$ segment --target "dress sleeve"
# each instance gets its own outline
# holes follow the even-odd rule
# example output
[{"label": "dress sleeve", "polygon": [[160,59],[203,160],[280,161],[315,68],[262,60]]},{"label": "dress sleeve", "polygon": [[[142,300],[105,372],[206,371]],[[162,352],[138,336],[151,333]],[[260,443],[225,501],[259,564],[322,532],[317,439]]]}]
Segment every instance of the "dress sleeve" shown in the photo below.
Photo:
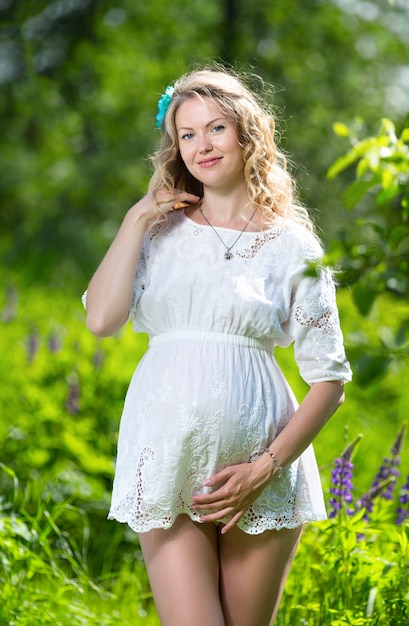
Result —
[{"label": "dress sleeve", "polygon": [[290,309],[285,331],[294,343],[294,355],[302,378],[309,384],[326,381],[337,380],[350,381],[352,377],[350,366],[346,357],[336,301],[335,285],[331,271],[327,268],[319,267],[315,277],[307,276],[305,271],[310,260],[318,260],[322,255],[322,251],[318,243],[311,241],[309,245],[302,246],[302,254],[293,266],[289,280],[290,298]]}]

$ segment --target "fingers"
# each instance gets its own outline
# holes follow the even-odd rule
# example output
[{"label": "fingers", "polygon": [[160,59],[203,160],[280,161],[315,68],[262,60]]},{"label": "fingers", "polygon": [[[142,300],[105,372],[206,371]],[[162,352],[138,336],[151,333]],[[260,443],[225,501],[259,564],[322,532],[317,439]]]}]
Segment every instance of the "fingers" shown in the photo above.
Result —
[{"label": "fingers", "polygon": [[191,510],[201,514],[200,522],[212,522],[223,521],[226,517],[230,517],[229,521],[223,528],[223,534],[238,522],[244,513],[254,502],[260,494],[264,487],[264,480],[256,479],[255,469],[254,464],[241,464],[225,468],[205,481],[204,486],[214,488],[210,493],[202,494],[192,497]]},{"label": "fingers", "polygon": [[191,508],[196,511],[200,512],[200,511],[212,509],[213,510],[220,510],[225,507],[229,507],[234,506],[234,498],[228,497],[226,493],[216,493],[215,497],[211,497],[215,494],[210,494],[210,497],[199,496],[200,500],[196,499],[196,497],[192,498]]},{"label": "fingers", "polygon": [[230,468],[226,468],[205,481],[204,486],[213,488],[213,490],[207,493],[196,495],[192,497],[192,507],[198,510],[202,509],[222,507],[230,504],[230,499],[234,498],[235,489],[233,484],[229,485],[228,483],[230,479],[234,477],[234,473]]},{"label": "fingers", "polygon": [[244,509],[243,511],[240,511],[230,519],[228,523],[222,526],[221,530],[221,534],[225,534],[227,532],[237,524],[237,523],[244,513]]},{"label": "fingers", "polygon": [[192,498],[191,509],[201,515],[200,522],[214,522],[224,520],[227,516],[231,516],[227,530],[239,519],[252,503],[252,499],[247,488],[243,489],[241,484],[234,481],[231,486],[228,481],[215,491]]},{"label": "fingers", "polygon": [[216,508],[222,506],[231,505],[234,500],[240,494],[239,490],[232,485],[228,485],[225,482],[222,486],[208,493],[197,495],[192,497],[192,505],[199,510],[211,507],[212,508]]},{"label": "fingers", "polygon": [[231,516],[230,520],[225,524],[223,526],[220,533],[224,534],[229,531],[232,527],[236,525],[245,512],[244,508],[238,511],[234,511],[231,507],[227,507],[215,513],[211,513],[203,515],[199,518],[201,523],[215,522],[219,522],[226,518],[226,517]]},{"label": "fingers", "polygon": [[[240,471],[241,467],[233,465],[225,468],[214,474],[210,477],[204,481],[204,486],[213,488],[214,490],[221,487],[227,483],[227,481],[236,475],[238,468]],[[210,495],[215,491],[207,494],[203,494],[203,498]]]},{"label": "fingers", "polygon": [[204,523],[205,522],[216,522],[221,520],[232,514],[234,512],[231,507],[226,507],[226,508],[216,511],[218,512],[207,513],[200,516],[200,522]]},{"label": "fingers", "polygon": [[200,201],[200,197],[182,190],[176,189],[169,189],[162,185],[153,191],[153,199],[159,214],[163,215],[173,210],[177,210],[191,206],[196,204]]}]

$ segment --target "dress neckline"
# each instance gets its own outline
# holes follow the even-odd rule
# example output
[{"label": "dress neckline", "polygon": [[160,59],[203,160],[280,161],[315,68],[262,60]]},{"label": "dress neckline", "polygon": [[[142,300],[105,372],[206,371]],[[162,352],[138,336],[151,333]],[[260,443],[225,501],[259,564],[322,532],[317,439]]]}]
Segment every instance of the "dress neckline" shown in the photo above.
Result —
[{"label": "dress neckline", "polygon": [[[264,230],[252,231],[247,230],[243,232],[243,236],[250,235],[258,235],[258,236],[270,233],[282,227],[285,222],[285,218],[278,216],[278,221],[276,225],[270,228]],[[186,211],[187,210],[183,209],[183,217],[186,222],[191,224],[196,227],[208,229],[211,229],[211,226],[207,224],[202,224],[195,221],[191,218],[186,215]],[[236,233],[240,232],[240,229],[235,229],[222,226],[214,226],[215,229],[229,232]]]}]

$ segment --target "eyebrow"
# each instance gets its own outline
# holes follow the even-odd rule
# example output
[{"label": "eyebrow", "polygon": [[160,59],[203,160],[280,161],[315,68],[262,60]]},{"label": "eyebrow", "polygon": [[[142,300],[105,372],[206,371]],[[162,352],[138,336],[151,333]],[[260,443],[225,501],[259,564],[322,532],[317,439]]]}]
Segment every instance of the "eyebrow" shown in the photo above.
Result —
[{"label": "eyebrow", "polygon": [[[223,121],[221,120],[229,121],[228,118],[223,117],[219,117],[210,121],[206,124],[206,128],[218,121]],[[185,130],[194,130],[193,128],[189,127],[179,127],[181,128],[177,129],[178,131]]]}]

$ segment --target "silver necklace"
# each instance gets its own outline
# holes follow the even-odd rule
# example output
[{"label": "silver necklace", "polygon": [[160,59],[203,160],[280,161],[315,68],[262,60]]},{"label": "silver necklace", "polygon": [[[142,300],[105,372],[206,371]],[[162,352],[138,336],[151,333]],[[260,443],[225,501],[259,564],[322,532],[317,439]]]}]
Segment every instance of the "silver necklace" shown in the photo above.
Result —
[{"label": "silver necklace", "polygon": [[203,218],[211,228],[219,239],[225,248],[224,259],[228,260],[232,259],[234,255],[231,250],[232,250],[239,240],[240,238],[246,230],[249,224],[252,220],[256,211],[256,208],[253,212],[249,221],[245,225],[243,229],[240,232],[238,236],[230,246],[227,246],[220,235],[204,214],[202,209],[199,205],[199,211]]}]

